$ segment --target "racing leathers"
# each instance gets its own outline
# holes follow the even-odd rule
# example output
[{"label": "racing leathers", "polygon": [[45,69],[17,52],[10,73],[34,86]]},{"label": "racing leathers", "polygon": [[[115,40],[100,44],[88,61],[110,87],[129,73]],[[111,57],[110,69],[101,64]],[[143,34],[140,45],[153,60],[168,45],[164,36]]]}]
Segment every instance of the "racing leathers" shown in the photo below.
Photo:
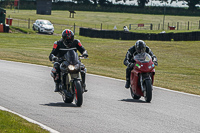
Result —
[{"label": "racing leathers", "polygon": [[[126,54],[124,61],[124,65],[127,66],[126,71],[126,83],[125,88],[127,88],[127,90],[130,86],[130,78],[131,70],[133,69],[135,61],[134,60],[134,56],[139,53],[136,52],[136,47],[135,45],[130,48],[129,49]],[[149,54],[152,58],[152,59],[155,58],[156,58],[156,57],[148,46],[146,46],[146,50],[145,52]]]},{"label": "racing leathers", "polygon": [[[76,49],[74,49],[77,53],[77,49],[83,56],[89,57],[88,56],[87,52],[81,43],[80,40],[76,39],[74,39],[72,43],[66,45],[63,43],[63,39],[62,38],[58,41],[55,41],[53,47],[53,48],[49,56],[49,60],[51,61],[55,61],[53,67],[52,72],[51,70],[51,75],[54,79],[55,84],[56,84],[55,88],[55,92],[58,92],[59,90],[59,83],[61,82],[60,73],[60,67],[61,61],[60,61],[57,59],[63,57],[66,52],[65,50],[67,49],[74,48]],[[85,70],[86,70],[84,65],[81,62],[81,69],[84,70],[84,71],[81,71],[81,73],[83,85],[84,89],[86,87],[85,83]],[[86,88],[85,91],[87,91]]]}]

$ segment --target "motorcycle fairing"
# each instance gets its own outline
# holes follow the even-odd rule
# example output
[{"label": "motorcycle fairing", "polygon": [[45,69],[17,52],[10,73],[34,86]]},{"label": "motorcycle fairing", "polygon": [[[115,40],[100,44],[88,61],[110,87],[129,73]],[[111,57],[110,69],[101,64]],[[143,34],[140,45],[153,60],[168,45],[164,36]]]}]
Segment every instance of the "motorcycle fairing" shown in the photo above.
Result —
[{"label": "motorcycle fairing", "polygon": [[[134,94],[141,96],[143,96],[143,93],[141,87],[141,82],[142,82],[143,85],[144,80],[149,79],[153,82],[152,83],[153,85],[155,70],[155,66],[152,60],[150,55],[147,53],[142,53],[134,56],[134,60],[136,61],[135,65],[132,71],[131,70],[131,75],[130,79],[131,83],[131,87]],[[141,81],[140,80],[140,76],[142,76],[142,81]]]},{"label": "motorcycle fairing", "polygon": [[64,57],[69,64],[74,65],[78,64],[79,63],[78,52],[77,54],[74,50],[71,50],[67,51],[65,55],[64,56]]},{"label": "motorcycle fairing", "polygon": [[131,83],[131,86],[133,93],[138,95],[143,96],[143,92],[141,90],[140,81],[139,74],[140,74],[137,70],[133,69],[131,72],[131,78],[130,76],[131,81],[130,79]]}]

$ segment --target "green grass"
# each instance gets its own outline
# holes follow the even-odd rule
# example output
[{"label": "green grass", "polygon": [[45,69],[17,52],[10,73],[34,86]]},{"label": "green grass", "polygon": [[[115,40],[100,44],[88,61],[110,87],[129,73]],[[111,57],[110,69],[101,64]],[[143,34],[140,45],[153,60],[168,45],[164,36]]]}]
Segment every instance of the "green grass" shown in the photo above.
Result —
[{"label": "green grass", "polygon": [[38,126],[39,125],[33,124],[31,123],[14,114],[4,111],[0,111],[0,132],[3,133],[47,133],[49,132],[45,130]]},{"label": "green grass", "polygon": [[27,34],[35,34],[37,32],[32,30],[33,29],[21,28],[23,27],[10,26],[10,29],[13,29],[10,31],[15,32],[21,32]]}]

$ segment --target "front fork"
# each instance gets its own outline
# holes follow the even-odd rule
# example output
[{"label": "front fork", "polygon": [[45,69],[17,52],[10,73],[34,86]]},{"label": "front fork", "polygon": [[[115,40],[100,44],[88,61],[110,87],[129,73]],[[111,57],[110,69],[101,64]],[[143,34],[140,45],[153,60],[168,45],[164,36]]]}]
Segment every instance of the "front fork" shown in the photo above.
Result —
[{"label": "front fork", "polygon": [[75,80],[82,80],[81,77],[82,77],[80,72],[76,74],[72,74],[68,73],[68,80],[66,80],[66,83],[70,84],[69,88],[68,89],[71,93],[72,94],[76,93],[75,92],[74,86],[73,85]]},{"label": "front fork", "polygon": [[149,79],[151,80],[151,77],[150,74],[147,73],[143,74],[141,72],[140,77],[140,83],[142,91],[142,92],[146,91],[143,85],[144,85],[144,81],[146,80],[150,80]]}]

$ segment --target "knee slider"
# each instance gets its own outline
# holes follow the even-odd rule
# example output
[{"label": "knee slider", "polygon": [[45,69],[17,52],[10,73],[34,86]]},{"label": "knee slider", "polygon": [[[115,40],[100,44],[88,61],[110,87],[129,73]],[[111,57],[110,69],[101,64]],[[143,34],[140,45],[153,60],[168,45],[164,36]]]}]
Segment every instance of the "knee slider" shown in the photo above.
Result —
[{"label": "knee slider", "polygon": [[54,68],[57,69],[60,67],[60,63],[56,62],[54,64]]},{"label": "knee slider", "polygon": [[55,78],[56,73],[56,69],[54,67],[51,71],[51,73],[50,73],[53,78]]}]

